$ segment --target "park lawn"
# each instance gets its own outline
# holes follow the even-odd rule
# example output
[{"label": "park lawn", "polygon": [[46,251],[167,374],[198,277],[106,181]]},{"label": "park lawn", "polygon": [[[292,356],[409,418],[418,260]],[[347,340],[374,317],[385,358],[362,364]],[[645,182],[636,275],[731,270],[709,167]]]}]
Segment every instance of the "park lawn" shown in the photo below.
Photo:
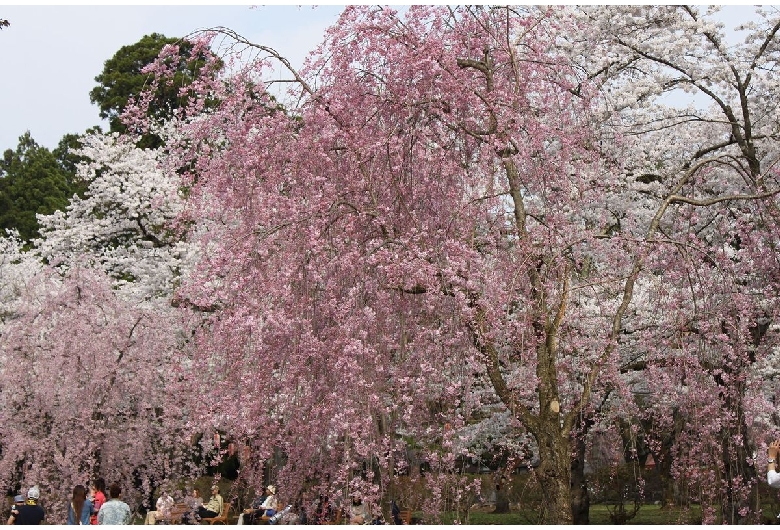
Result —
[{"label": "park lawn", "polygon": [[[687,508],[663,508],[658,505],[648,504],[642,506],[638,513],[626,524],[635,525],[666,525],[701,524],[701,509],[699,505],[693,505]],[[513,525],[535,524],[536,514],[530,511],[526,513],[522,510],[515,510],[508,514],[496,514],[488,512],[476,511],[470,512],[467,524],[478,525]],[[590,524],[607,525],[613,524],[610,518],[610,511],[607,505],[599,504],[590,506]],[[763,509],[763,517],[767,523],[773,523],[776,516],[773,507],[767,504]],[[454,517],[450,516],[449,518],[443,518],[443,523],[450,523]]]},{"label": "park lawn", "polygon": [[[685,509],[681,508],[662,508],[657,505],[650,504],[642,506],[637,515],[626,524],[639,525],[692,524],[701,524],[701,511],[698,505]],[[467,525],[523,525],[536,524],[537,513],[532,510],[525,511],[521,509],[507,514],[496,514],[484,511],[470,511]],[[610,513],[607,505],[591,505],[590,512],[590,524],[607,525],[613,524],[610,519]],[[451,524],[455,515],[445,515],[442,519],[442,524]],[[415,516],[422,516],[416,512]]]},{"label": "park lawn", "polygon": [[[701,524],[701,510],[699,505],[693,505],[687,508],[662,508],[660,505],[648,504],[642,506],[634,518],[630,519],[626,524],[647,525],[680,524]],[[610,518],[610,511],[608,505],[591,505],[590,510],[590,524],[613,524]]]}]

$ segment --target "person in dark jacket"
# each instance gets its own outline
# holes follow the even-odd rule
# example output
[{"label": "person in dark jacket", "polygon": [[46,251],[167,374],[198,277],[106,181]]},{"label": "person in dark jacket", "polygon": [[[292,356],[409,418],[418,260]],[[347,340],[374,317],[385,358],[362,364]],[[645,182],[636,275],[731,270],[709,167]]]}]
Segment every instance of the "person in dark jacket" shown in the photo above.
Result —
[{"label": "person in dark jacket", "polygon": [[16,513],[12,513],[9,519],[9,524],[22,525],[39,525],[45,518],[45,512],[43,508],[40,504],[40,491],[37,486],[33,486],[28,491],[26,503],[16,506]]}]

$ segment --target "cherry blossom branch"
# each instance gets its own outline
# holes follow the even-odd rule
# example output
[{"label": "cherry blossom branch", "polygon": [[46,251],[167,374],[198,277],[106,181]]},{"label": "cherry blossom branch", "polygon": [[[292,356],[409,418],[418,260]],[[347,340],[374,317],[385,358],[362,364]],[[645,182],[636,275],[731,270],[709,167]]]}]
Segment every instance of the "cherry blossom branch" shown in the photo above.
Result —
[{"label": "cherry blossom branch", "polygon": [[695,206],[710,206],[722,202],[738,200],[755,200],[764,199],[780,193],[780,189],[759,194],[749,195],[732,195],[708,199],[694,199],[677,195],[673,195],[669,197],[670,203],[683,203]]}]

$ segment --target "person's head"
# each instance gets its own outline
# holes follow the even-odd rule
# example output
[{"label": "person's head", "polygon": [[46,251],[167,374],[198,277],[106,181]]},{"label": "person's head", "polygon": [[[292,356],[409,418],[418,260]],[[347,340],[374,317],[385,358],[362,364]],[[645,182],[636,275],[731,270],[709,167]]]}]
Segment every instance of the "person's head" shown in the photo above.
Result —
[{"label": "person's head", "polygon": [[105,493],[106,487],[105,480],[102,478],[98,478],[94,480],[93,485],[95,490],[98,491]]},{"label": "person's head", "polygon": [[218,495],[219,493],[219,488],[217,485],[213,485],[211,488],[211,494],[214,495]]},{"label": "person's head", "polygon": [[78,522],[86,499],[86,488],[82,485],[76,485],[73,490],[72,501],[74,512],[75,517]]},{"label": "person's head", "polygon": [[76,501],[76,500],[80,499],[82,500],[86,499],[86,488],[82,485],[76,485],[73,490],[73,493],[72,500]]},{"label": "person's head", "polygon": [[192,491],[193,497],[198,497],[200,496],[200,492],[198,488],[193,488]]},{"label": "person's head", "polygon": [[40,491],[38,487],[39,486],[32,486],[28,491],[27,498],[36,501],[39,499],[40,495]]},{"label": "person's head", "polygon": [[266,492],[270,495],[275,495],[276,491],[276,487],[273,485],[268,485],[266,488]]},{"label": "person's head", "polygon": [[23,504],[25,500],[23,495],[19,494],[14,497],[14,503],[15,505],[19,505]]},{"label": "person's head", "polygon": [[117,499],[120,497],[121,493],[121,488],[118,483],[113,483],[109,488],[110,497],[113,499]]}]

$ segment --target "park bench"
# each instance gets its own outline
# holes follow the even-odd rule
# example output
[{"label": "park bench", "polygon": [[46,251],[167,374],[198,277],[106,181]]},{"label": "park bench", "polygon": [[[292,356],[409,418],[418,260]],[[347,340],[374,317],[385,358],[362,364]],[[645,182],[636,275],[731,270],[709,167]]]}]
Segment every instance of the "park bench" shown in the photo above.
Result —
[{"label": "park bench", "polygon": [[156,524],[181,524],[182,517],[186,512],[190,510],[187,504],[182,503],[178,503],[173,506],[168,514],[164,516],[158,516],[156,520]]},{"label": "park bench", "polygon": [[336,508],[334,511],[333,520],[324,522],[323,524],[330,525],[340,525],[342,520],[344,511],[343,508]]},{"label": "park bench", "polygon": [[405,510],[401,510],[399,514],[399,518],[401,519],[402,523],[406,525],[410,525],[411,523],[412,516],[412,512],[409,508]]},{"label": "park bench", "polygon": [[[268,516],[264,514],[260,517],[261,524],[268,524],[268,523],[273,516]],[[279,502],[276,507],[275,513],[279,513],[283,508],[283,504]]]},{"label": "park bench", "polygon": [[218,523],[224,524],[228,524],[228,516],[231,506],[231,502],[224,502],[222,511],[219,516],[208,518],[202,518],[200,522],[207,522],[211,525]]}]

